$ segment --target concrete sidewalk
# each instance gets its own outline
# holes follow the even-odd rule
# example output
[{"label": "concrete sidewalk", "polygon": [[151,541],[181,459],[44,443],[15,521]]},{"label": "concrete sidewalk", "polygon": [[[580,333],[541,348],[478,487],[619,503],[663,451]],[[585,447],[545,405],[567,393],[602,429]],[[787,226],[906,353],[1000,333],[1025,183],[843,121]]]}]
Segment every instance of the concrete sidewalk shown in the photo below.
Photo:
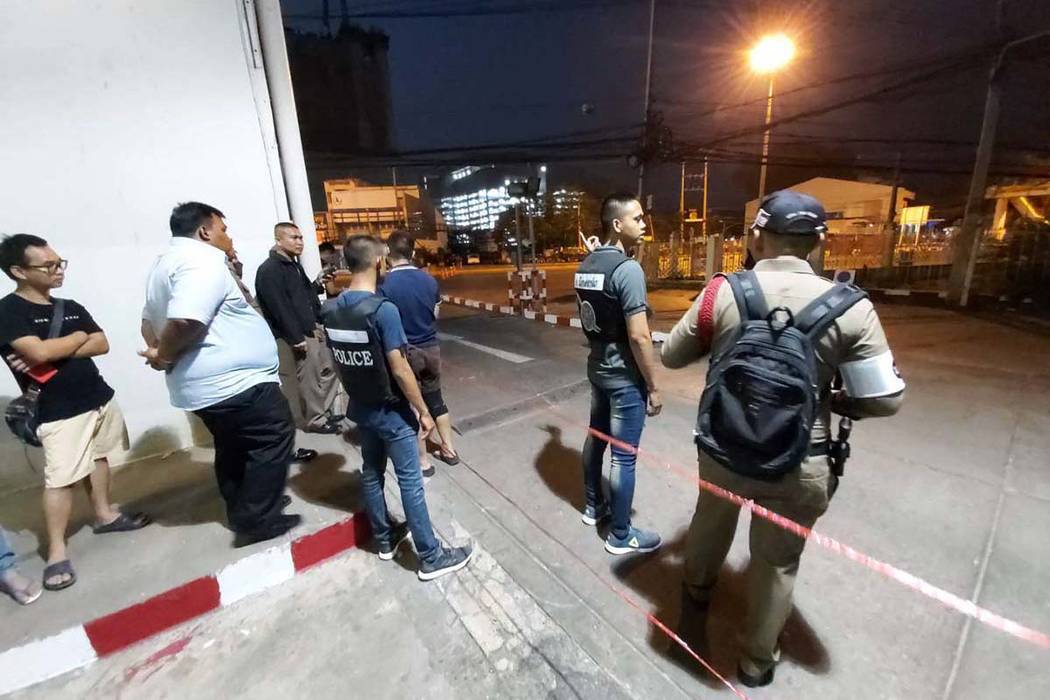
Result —
[{"label": "concrete sidewalk", "polygon": [[[446,399],[465,432],[457,444],[465,464],[440,469],[427,488],[435,523],[445,536],[473,536],[522,608],[561,631],[532,645],[544,663],[519,661],[516,685],[470,677],[467,668],[498,668],[499,655],[486,654],[482,621],[499,619],[477,587],[458,608],[401,570],[391,579],[362,554],[351,554],[274,591],[243,602],[246,614],[288,621],[260,627],[250,637],[274,644],[272,653],[302,660],[301,667],[282,666],[298,684],[290,687],[327,698],[337,689],[320,669],[359,654],[374,670],[352,677],[381,695],[378,655],[405,669],[437,663],[435,640],[428,628],[451,609],[486,661],[451,627],[438,697],[534,697],[551,676],[577,679],[554,687],[577,697],[692,697],[724,691],[621,598],[622,592],[673,628],[680,622],[679,586],[684,530],[691,516],[697,487],[664,466],[696,464],[690,437],[703,366],[666,374],[664,414],[648,423],[642,446],[660,460],[640,463],[635,520],[664,534],[666,547],[650,557],[610,558],[601,548],[600,533],[578,522],[583,493],[578,471],[587,403],[581,332],[460,309],[443,314],[442,331],[475,344],[445,343]],[[1044,584],[1050,573],[1050,401],[1050,338],[941,310],[891,306],[879,309],[909,387],[905,409],[896,418],[857,424],[844,484],[817,529],[999,613],[1046,632],[1050,627]],[[793,615],[783,637],[784,660],[774,685],[749,697],[980,698],[1050,696],[1049,653],[978,623],[839,557],[811,546],[803,560]],[[5,604],[0,650],[140,600],[183,580],[216,570],[248,552],[230,549],[206,449],[121,469],[115,489],[117,500],[152,510],[159,524],[134,534],[96,537],[83,527],[73,538],[72,551],[80,577],[77,586],[23,609]],[[357,453],[352,444],[326,436],[313,443],[326,454],[295,472],[289,491],[308,520],[303,532],[340,519],[358,507]],[[733,674],[746,564],[746,522],[742,522],[699,649],[722,673]],[[111,696],[119,674],[179,637],[176,633],[99,662],[79,676],[58,679],[40,688],[93,697]],[[43,566],[33,555],[41,522],[35,493],[4,495],[0,510],[34,576]],[[129,696],[176,696],[190,666],[178,664]],[[230,639],[238,607],[201,621],[214,640]],[[230,670],[249,665],[263,641],[231,644]],[[361,623],[323,637],[329,610]],[[388,691],[418,695],[422,676],[410,673]],[[403,610],[374,623],[365,621],[394,597]],[[220,664],[205,677],[235,693]],[[518,365],[475,346],[528,356]],[[335,594],[328,567],[346,579],[343,597]],[[465,685],[447,677],[461,667]]]}]

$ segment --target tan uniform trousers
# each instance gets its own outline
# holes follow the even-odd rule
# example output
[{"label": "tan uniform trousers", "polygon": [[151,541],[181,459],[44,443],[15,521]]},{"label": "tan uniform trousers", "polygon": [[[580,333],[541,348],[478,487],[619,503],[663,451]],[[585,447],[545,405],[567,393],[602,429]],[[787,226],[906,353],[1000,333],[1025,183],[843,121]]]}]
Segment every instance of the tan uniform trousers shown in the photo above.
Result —
[{"label": "tan uniform trousers", "polygon": [[[743,653],[740,663],[745,672],[755,675],[761,675],[779,660],[778,639],[792,608],[792,593],[805,541],[763,518],[752,515],[750,533],[750,561],[747,574],[747,614],[741,634]],[[747,498],[808,528],[826,511],[829,501],[829,489],[834,478],[824,456],[809,457],[799,468],[776,481],[762,481],[736,475],[701,452],[699,463],[699,477]],[[684,578],[688,592],[697,601],[709,600],[719,572],[734,537],[739,513],[738,506],[701,489],[693,519],[688,532]]]},{"label": "tan uniform trousers", "polygon": [[[293,411],[298,428],[307,432],[324,426],[333,414],[340,415],[345,414],[345,399],[330,350],[326,343],[323,328],[317,325],[312,335],[306,336],[307,348],[305,354],[299,355],[282,340],[277,342],[281,350],[281,368],[282,388],[291,405],[299,410]],[[293,366],[295,381],[289,381]]]}]

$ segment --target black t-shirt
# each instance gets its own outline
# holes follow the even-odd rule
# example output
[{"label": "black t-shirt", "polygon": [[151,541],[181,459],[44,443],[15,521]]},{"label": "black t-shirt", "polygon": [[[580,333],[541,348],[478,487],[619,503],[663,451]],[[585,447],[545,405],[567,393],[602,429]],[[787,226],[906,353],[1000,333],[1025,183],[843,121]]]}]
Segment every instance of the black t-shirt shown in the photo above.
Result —
[{"label": "black t-shirt", "polygon": [[[69,358],[51,363],[58,372],[43,385],[39,398],[38,419],[41,423],[68,418],[101,407],[113,397],[114,391],[105,382],[91,358]],[[12,352],[11,340],[34,335],[43,340],[48,338],[54,305],[32,303],[12,292],[0,300],[0,349],[6,364],[6,356]],[[81,331],[90,334],[101,330],[89,313],[79,303],[66,299],[64,309],[64,317],[58,337]],[[12,372],[23,391],[31,380],[21,373]]]}]

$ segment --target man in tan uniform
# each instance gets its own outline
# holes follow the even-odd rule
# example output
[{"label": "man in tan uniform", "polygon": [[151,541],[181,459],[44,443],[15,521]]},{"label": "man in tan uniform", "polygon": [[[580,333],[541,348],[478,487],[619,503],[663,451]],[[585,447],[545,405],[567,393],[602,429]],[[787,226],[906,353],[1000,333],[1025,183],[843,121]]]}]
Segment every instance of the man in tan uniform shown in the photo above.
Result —
[{"label": "man in tan uniform", "polygon": [[[900,406],[905,385],[896,371],[882,326],[871,303],[865,297],[845,310],[814,341],[819,394],[808,453],[798,465],[777,478],[763,479],[742,475],[699,450],[699,476],[810,528],[825,511],[838,480],[829,467],[827,456],[832,412],[855,418],[893,415]],[[768,308],[786,307],[796,318],[804,308],[835,285],[814,273],[806,260],[826,231],[824,208],[813,197],[786,190],[769,194],[762,202],[752,228],[750,247],[756,261],[754,272]],[[748,610],[742,633],[742,655],[737,672],[742,683],[751,687],[770,684],[779,655],[778,638],[792,607],[792,591],[805,541],[764,519],[752,517],[750,538],[751,552],[747,592]],[[671,332],[662,349],[662,363],[669,368],[681,368],[712,353],[712,363],[732,346],[742,317],[732,288],[721,276],[712,281]],[[707,606],[735,533],[739,507],[701,489],[688,535],[684,580],[684,590],[697,605]],[[832,391],[835,374],[842,374],[844,390]]]}]

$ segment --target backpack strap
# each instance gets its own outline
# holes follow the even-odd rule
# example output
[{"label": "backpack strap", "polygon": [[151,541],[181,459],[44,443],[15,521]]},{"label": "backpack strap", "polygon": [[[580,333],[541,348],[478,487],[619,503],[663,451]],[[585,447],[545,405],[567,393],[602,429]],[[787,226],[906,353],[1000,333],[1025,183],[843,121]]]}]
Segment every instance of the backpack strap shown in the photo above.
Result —
[{"label": "backpack strap", "polygon": [[765,320],[769,314],[769,309],[758,281],[757,275],[751,270],[745,270],[727,276],[735,298],[742,322],[749,320]]},{"label": "backpack strap", "polygon": [[795,317],[795,328],[804,333],[813,341],[820,337],[837,318],[854,305],[863,299],[867,298],[868,294],[856,286],[842,283],[836,284],[800,311]]},{"label": "backpack strap", "polygon": [[49,330],[48,339],[53,339],[58,338],[64,318],[64,309],[65,301],[62,299],[55,299],[53,309]]}]

